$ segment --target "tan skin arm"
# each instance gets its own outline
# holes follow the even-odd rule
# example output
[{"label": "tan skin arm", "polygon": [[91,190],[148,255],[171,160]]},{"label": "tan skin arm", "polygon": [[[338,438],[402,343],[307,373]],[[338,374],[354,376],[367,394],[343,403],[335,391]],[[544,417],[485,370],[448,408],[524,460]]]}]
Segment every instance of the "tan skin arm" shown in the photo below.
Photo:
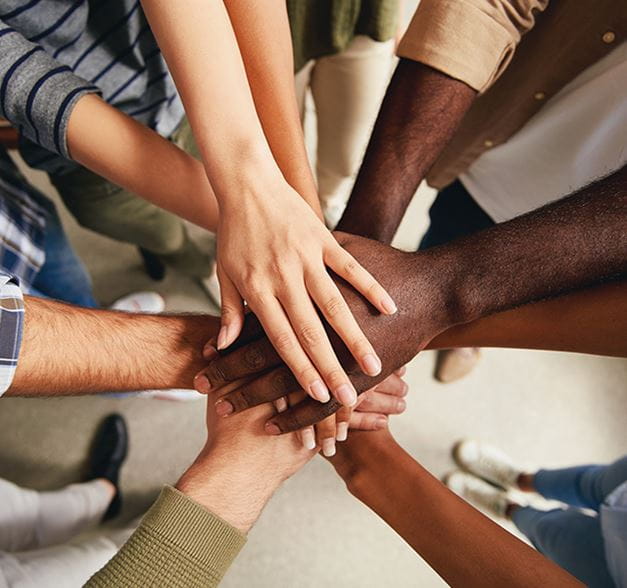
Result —
[{"label": "tan skin arm", "polygon": [[454,327],[436,337],[427,345],[427,349],[437,349],[474,346],[537,349],[573,352],[622,357],[627,357],[627,281],[601,285],[493,315],[465,324]]},{"label": "tan skin arm", "polygon": [[350,492],[383,519],[451,586],[475,587],[496,586],[520,587],[537,586],[582,586],[579,582],[558,566],[493,522],[453,493],[427,471],[395,442],[388,430],[375,432],[354,432],[347,441],[339,445],[337,456],[330,460]]}]

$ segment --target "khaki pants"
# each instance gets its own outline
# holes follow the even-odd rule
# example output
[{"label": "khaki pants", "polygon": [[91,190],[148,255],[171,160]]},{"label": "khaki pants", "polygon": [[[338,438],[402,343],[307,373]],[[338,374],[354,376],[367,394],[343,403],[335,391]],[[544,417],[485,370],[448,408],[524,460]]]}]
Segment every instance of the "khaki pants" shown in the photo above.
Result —
[{"label": "khaki pants", "polygon": [[297,97],[304,122],[307,90],[311,91],[317,119],[316,173],[320,198],[327,223],[332,228],[338,222],[344,209],[357,173],[392,70],[394,41],[377,42],[365,36],[358,36],[344,52],[311,61],[297,73],[295,79]]},{"label": "khaki pants", "polygon": [[[182,272],[193,277],[205,277],[209,275],[213,256],[212,252],[203,252],[191,239],[183,220],[84,168],[62,175],[51,175],[50,179],[58,191],[66,206],[81,226],[116,240],[134,244],[156,255],[164,262],[176,267]],[[199,158],[199,154],[188,122],[185,118],[172,137],[173,142],[193,156]]]}]

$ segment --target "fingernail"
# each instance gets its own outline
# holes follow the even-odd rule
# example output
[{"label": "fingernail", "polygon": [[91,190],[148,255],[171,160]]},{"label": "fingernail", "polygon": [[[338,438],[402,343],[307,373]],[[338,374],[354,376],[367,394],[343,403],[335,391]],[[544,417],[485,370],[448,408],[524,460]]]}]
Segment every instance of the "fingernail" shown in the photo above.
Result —
[{"label": "fingernail", "polygon": [[217,358],[219,355],[217,350],[213,342],[211,342],[206,344],[202,351],[202,355],[205,360],[210,361]]},{"label": "fingernail", "polygon": [[380,359],[375,355],[371,353],[369,353],[363,356],[362,361],[364,371],[367,375],[374,376],[378,375],[381,372],[382,366]]},{"label": "fingernail", "polygon": [[387,425],[388,419],[384,416],[378,416],[375,421],[375,423],[377,430],[385,428]]},{"label": "fingernail", "polygon": [[203,394],[209,394],[211,390],[211,384],[206,375],[204,374],[198,374],[194,379],[194,388],[199,392]]},{"label": "fingernail", "polygon": [[220,329],[217,341],[217,349],[220,350],[224,349],[226,346],[227,341],[228,327],[225,325]]},{"label": "fingernail", "polygon": [[320,380],[316,380],[310,384],[309,388],[311,396],[321,402],[325,403],[330,400],[330,394],[325,384]]},{"label": "fingernail", "polygon": [[386,293],[381,300],[381,305],[387,314],[393,314],[397,312],[397,307],[395,303],[391,297]]},{"label": "fingernail", "polygon": [[336,440],[340,442],[343,441],[347,440],[348,434],[348,423],[346,422],[340,422],[337,426],[336,436]]},{"label": "fingernail", "polygon": [[403,366],[397,370],[396,371],[397,375],[400,377],[404,376],[407,370],[406,366]]},{"label": "fingernail", "polygon": [[304,429],[301,433],[302,441],[303,445],[306,449],[311,450],[315,449],[316,445],[315,436],[313,430],[309,429]]},{"label": "fingernail", "polygon": [[397,411],[399,412],[403,412],[406,408],[406,402],[402,399],[398,399],[397,402]]},{"label": "fingernail", "polygon": [[351,407],[356,403],[357,397],[355,390],[347,384],[343,384],[337,388],[335,392],[335,396],[343,405]]},{"label": "fingernail", "polygon": [[215,405],[216,412],[219,416],[224,417],[228,416],[234,412],[234,408],[232,404],[228,401],[224,400],[219,400]]},{"label": "fingernail", "polygon": [[331,457],[335,455],[336,451],[336,446],[334,438],[327,438],[322,441],[322,452],[325,457]]},{"label": "fingernail", "polygon": [[277,435],[281,434],[281,431],[279,427],[275,424],[271,422],[267,422],[264,427],[266,432],[269,434],[273,435]]},{"label": "fingernail", "polygon": [[406,383],[404,383],[403,388],[401,394],[401,396],[405,396],[408,394],[409,388],[408,384]]},{"label": "fingernail", "polygon": [[275,401],[275,406],[278,412],[280,413],[285,411],[288,407],[287,401],[285,397],[281,397]]}]

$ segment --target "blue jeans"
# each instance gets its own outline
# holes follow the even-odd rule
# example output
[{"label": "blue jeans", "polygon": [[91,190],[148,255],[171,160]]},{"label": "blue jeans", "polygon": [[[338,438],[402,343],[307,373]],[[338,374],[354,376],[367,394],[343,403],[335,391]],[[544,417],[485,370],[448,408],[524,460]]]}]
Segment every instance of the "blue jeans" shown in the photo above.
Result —
[{"label": "blue jeans", "polygon": [[627,455],[610,465],[587,465],[555,470],[541,470],[534,476],[534,485],[537,492],[546,498],[563,502],[573,508],[542,511],[529,507],[515,509],[512,518],[519,530],[524,533],[538,550],[587,585],[593,587],[613,587],[614,583],[607,568],[604,546],[599,517],[581,512],[580,508],[591,509],[598,512],[602,503],[610,493],[627,479]]},{"label": "blue jeans", "polygon": [[428,230],[424,235],[419,246],[421,250],[447,243],[456,239],[493,226],[494,222],[481,208],[458,179],[438,193],[429,211],[430,223]]},{"label": "blue jeans", "polygon": [[57,299],[66,302],[86,307],[99,307],[93,295],[91,280],[83,264],[74,251],[66,236],[57,212],[52,203],[48,202],[45,206],[49,213],[47,220],[46,227],[44,248],[45,252],[45,262],[30,289],[30,293],[35,296]]}]

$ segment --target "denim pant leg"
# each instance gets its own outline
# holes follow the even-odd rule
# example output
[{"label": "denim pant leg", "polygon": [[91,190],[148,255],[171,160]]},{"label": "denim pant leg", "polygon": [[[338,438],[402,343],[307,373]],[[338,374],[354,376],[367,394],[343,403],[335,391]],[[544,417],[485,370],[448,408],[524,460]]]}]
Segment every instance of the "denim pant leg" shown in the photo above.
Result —
[{"label": "denim pant leg", "polygon": [[552,470],[540,470],[534,477],[534,486],[537,492],[546,498],[557,500],[573,506],[598,510],[605,499],[614,489],[627,480],[627,455],[608,465],[588,465]]},{"label": "denim pant leg", "polygon": [[494,221],[484,212],[459,180],[457,180],[439,192],[429,211],[430,225],[420,244],[419,249],[423,249],[447,243],[455,239],[465,236],[494,225]]},{"label": "denim pant leg", "polygon": [[515,509],[512,517],[513,521],[521,532],[527,536],[537,550],[588,586],[594,588],[612,588],[614,584],[607,567],[600,523],[598,516],[589,516],[576,509],[541,511],[528,507]]},{"label": "denim pant leg", "polygon": [[51,209],[46,225],[45,242],[45,261],[33,284],[32,294],[55,299],[86,307],[99,307],[93,295],[91,280],[85,267],[74,251],[67,238],[56,210]]}]

